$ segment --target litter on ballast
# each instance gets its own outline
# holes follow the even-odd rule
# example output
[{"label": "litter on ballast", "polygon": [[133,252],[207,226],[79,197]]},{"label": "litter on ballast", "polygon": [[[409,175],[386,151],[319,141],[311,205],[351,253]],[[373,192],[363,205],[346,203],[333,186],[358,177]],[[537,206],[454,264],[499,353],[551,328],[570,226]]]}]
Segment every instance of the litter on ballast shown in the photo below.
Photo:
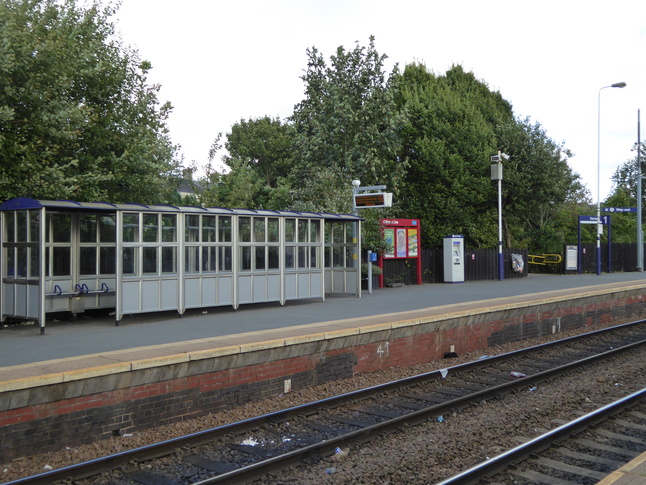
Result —
[{"label": "litter on ballast", "polygon": [[346,457],[349,453],[349,447],[344,450],[338,447],[335,449],[335,453],[332,457],[332,459],[336,460],[340,460]]}]

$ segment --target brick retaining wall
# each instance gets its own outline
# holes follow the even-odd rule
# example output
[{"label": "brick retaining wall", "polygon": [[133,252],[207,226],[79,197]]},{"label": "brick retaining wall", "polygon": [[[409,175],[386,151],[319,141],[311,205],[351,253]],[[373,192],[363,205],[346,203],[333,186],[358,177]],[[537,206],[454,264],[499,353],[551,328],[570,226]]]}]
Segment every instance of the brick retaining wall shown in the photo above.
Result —
[{"label": "brick retaining wall", "polygon": [[291,338],[281,338],[258,343],[121,363],[95,368],[0,382],[0,461],[6,461],[36,451],[41,452],[103,439],[122,432],[132,432],[200,416],[284,393],[286,379],[294,390],[393,366],[410,366],[440,359],[453,347],[458,354],[481,350],[491,346],[564,331],[613,319],[637,318],[642,315],[646,289],[639,288],[622,291],[615,290],[578,297],[566,297],[524,304],[508,305],[332,331]]}]

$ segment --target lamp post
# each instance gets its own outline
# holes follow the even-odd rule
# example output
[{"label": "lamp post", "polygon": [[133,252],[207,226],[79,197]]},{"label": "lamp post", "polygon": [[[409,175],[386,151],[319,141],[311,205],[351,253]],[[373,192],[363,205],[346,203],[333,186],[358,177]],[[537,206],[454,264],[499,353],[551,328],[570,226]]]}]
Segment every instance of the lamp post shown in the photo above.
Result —
[{"label": "lamp post", "polygon": [[641,159],[640,155],[641,151],[640,126],[640,111],[638,108],[637,125],[637,163],[638,169],[637,192],[637,240],[637,268],[641,273],[644,269],[643,231],[642,228],[642,174]]},{"label": "lamp post", "polygon": [[600,138],[601,132],[600,113],[601,113],[600,109],[601,91],[607,88],[624,88],[627,84],[624,82],[620,82],[600,88],[598,94],[598,158],[597,195],[597,229],[596,252],[596,257],[597,275],[601,275],[601,236],[603,229],[601,218],[601,210],[600,206],[601,202],[600,195],[600,173],[601,169],[600,158]]},{"label": "lamp post", "polygon": [[498,183],[498,257],[498,273],[500,282],[504,279],[504,259],[503,252],[502,229],[502,200],[501,183],[503,176],[503,168],[502,161],[505,160],[505,161],[509,160],[509,156],[506,154],[499,151],[498,154],[491,157],[491,180],[496,180]]}]

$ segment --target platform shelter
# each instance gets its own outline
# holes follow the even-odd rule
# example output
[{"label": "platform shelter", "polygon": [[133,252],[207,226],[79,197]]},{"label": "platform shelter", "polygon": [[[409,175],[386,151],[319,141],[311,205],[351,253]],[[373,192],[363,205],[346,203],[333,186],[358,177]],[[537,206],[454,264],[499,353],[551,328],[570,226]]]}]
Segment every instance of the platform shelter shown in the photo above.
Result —
[{"label": "platform shelter", "polygon": [[324,301],[326,294],[349,294],[361,297],[359,253],[361,220],[358,216],[301,212],[166,206],[162,205],[118,204],[97,202],[50,201],[19,198],[0,203],[2,254],[0,261],[0,313],[4,321],[7,317],[37,320],[43,334],[46,314],[56,312],[80,313],[91,309],[114,308],[117,326],[124,315],[151,312],[177,310],[181,316],[187,309],[230,305],[236,310],[240,304],[319,298]]}]

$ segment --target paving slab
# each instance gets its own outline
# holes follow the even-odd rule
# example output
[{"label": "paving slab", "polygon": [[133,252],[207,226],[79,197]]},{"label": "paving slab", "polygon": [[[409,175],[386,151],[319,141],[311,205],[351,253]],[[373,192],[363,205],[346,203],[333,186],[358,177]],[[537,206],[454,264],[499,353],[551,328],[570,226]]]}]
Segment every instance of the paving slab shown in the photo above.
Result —
[{"label": "paving slab", "polygon": [[[74,321],[48,321],[45,334],[41,335],[37,325],[4,326],[0,332],[0,370],[7,367],[68,358],[83,359],[85,355],[95,359],[108,352],[115,359],[115,350],[126,360],[136,357],[155,358],[160,355],[173,355],[178,352],[194,352],[238,345],[267,345],[262,342],[279,338],[305,338],[309,335],[337,333],[360,334],[360,327],[387,324],[402,326],[413,320],[501,305],[523,305],[532,300],[557,300],[567,295],[593,293],[614,288],[646,286],[646,273],[633,272],[595,275],[544,275],[530,274],[527,278],[476,282],[428,284],[375,290],[370,294],[364,292],[361,297],[328,297],[325,301],[315,300],[289,302],[283,306],[276,303],[243,305],[235,312],[230,306],[189,311],[181,317],[176,312],[154,313],[124,317],[117,327],[111,317],[79,318]],[[276,329],[284,332],[277,336]]]}]

